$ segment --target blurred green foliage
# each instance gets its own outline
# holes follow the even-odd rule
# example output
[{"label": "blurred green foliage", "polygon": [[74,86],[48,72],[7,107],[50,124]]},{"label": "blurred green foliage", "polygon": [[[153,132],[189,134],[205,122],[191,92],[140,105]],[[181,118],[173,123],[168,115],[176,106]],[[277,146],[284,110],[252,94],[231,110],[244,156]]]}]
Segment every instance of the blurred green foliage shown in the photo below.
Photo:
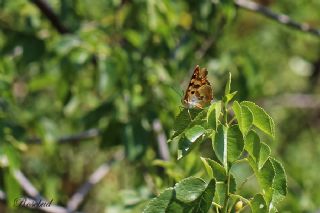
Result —
[{"label": "blurred green foliage", "polygon": [[[287,171],[289,188],[287,197],[280,205],[279,212],[314,212],[320,209],[320,192],[313,187],[317,185],[320,157],[319,108],[308,108],[312,104],[307,102],[302,108],[296,107],[305,100],[298,99],[288,106],[281,95],[308,93],[316,101],[320,90],[316,66],[320,59],[319,38],[287,27],[263,17],[258,14],[234,7],[231,1],[111,0],[76,1],[56,0],[47,1],[69,32],[61,34],[31,0],[0,0],[0,187],[11,199],[22,192],[13,178],[11,169],[20,168],[36,187],[42,195],[58,204],[65,205],[69,198],[94,170],[118,150],[125,149],[126,159],[115,164],[108,175],[90,193],[81,207],[82,211],[99,212],[140,212],[148,199],[165,188],[190,175],[202,176],[201,164],[196,163],[197,156],[191,155],[180,161],[174,160],[177,147],[173,145],[169,147],[172,158],[170,162],[152,161],[159,158],[157,140],[152,124],[158,118],[168,138],[173,127],[174,116],[178,114],[182,95],[180,91],[184,89],[196,64],[207,67],[216,98],[222,96],[228,72],[232,73],[233,79],[232,90],[238,90],[237,98],[241,100],[252,100],[262,104],[274,119],[277,127],[275,142],[265,141],[272,147],[273,153],[283,164]],[[283,12],[298,21],[320,26],[320,2],[315,0],[279,1],[258,0],[277,12]],[[101,135],[91,140],[64,144],[56,143],[60,137],[84,131],[91,128],[99,128]],[[0,212],[15,212],[0,201]],[[30,143],[30,139],[37,137],[44,141],[41,145]],[[170,168],[162,169],[164,164],[169,164]]]}]

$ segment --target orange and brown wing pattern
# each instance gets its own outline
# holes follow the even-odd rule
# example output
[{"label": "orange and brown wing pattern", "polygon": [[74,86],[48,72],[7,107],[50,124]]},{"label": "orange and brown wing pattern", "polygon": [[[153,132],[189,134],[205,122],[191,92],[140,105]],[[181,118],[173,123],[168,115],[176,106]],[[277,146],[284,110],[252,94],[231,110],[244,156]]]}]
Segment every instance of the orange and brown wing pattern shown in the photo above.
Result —
[{"label": "orange and brown wing pattern", "polygon": [[183,101],[184,105],[188,108],[195,108],[193,107],[201,108],[205,107],[205,106],[210,104],[213,99],[212,90],[212,88],[209,81],[207,80],[207,76],[208,72],[206,68],[200,68],[197,64],[194,71],[189,84],[186,90],[185,95]]}]

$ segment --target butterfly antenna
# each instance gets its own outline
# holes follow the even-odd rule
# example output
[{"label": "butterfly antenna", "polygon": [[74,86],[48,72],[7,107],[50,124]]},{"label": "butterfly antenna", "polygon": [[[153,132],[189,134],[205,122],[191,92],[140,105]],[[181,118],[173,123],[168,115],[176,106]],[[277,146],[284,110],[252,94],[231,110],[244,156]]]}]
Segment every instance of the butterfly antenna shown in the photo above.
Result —
[{"label": "butterfly antenna", "polygon": [[178,90],[178,88],[171,85],[170,84],[170,88],[174,91],[175,91],[176,95],[177,93],[181,99],[182,99],[184,91],[183,93],[183,91],[180,87]]}]

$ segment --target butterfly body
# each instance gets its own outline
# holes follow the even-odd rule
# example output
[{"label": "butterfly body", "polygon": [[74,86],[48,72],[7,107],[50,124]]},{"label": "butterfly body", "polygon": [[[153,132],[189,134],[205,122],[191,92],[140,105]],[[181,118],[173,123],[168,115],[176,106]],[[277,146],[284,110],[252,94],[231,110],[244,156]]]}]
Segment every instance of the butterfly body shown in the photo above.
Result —
[{"label": "butterfly body", "polygon": [[201,109],[210,104],[213,99],[212,90],[212,88],[209,81],[207,80],[207,76],[208,72],[206,68],[202,68],[200,69],[199,65],[197,65],[194,71],[188,86],[185,93],[184,97],[182,101],[185,107],[190,108],[199,108]]}]

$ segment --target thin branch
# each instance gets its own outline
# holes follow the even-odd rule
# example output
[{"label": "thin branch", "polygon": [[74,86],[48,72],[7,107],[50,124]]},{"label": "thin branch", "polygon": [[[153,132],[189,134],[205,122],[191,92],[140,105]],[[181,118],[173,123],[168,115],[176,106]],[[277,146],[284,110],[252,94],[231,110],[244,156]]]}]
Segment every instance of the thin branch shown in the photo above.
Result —
[{"label": "thin branch", "polygon": [[72,141],[78,141],[91,139],[96,137],[100,135],[100,133],[99,129],[89,129],[89,130],[79,133],[75,135],[66,136],[62,137],[57,141],[60,143],[64,143]]},{"label": "thin branch", "polygon": [[[44,207],[33,207],[28,205],[24,205],[24,207],[21,203],[22,206],[21,207],[32,209],[34,210],[35,209],[42,210],[40,211],[51,213],[70,213],[66,208],[56,205],[54,205],[50,204],[50,206]],[[29,197],[25,196],[18,199],[24,200],[23,201],[23,203],[28,204],[33,204],[38,202],[38,201]],[[50,203],[50,202],[43,200],[41,200],[41,203],[46,202],[46,203]],[[6,198],[2,199],[2,197],[1,196],[0,200],[6,201]],[[72,213],[76,213],[76,212],[72,212]],[[16,204],[19,205],[19,203]],[[77,213],[81,213],[79,212],[77,212]],[[5,197],[5,194],[4,195]]]},{"label": "thin branch", "polygon": [[284,14],[282,14],[276,13],[266,7],[251,1],[247,0],[234,0],[235,5],[242,8],[255,12],[262,14],[262,15],[280,23],[288,26],[295,29],[305,32],[310,33],[316,36],[320,36],[320,29],[312,28],[309,24],[305,23],[300,23],[295,21],[288,16]]},{"label": "thin branch", "polygon": [[[60,34],[64,34],[71,33],[70,29],[69,29],[63,25],[63,24],[59,18],[54,12],[53,10],[48,3],[44,0],[31,0],[39,9],[47,18],[51,23],[52,25]],[[98,59],[97,55],[93,54],[91,57],[91,61],[94,66],[96,67],[98,64]]]},{"label": "thin branch", "polygon": [[167,139],[162,127],[162,125],[159,119],[155,119],[152,124],[153,130],[156,134],[159,151],[159,152],[161,159],[165,160],[166,161],[170,160],[170,155],[167,142]]},{"label": "thin branch", "polygon": [[208,51],[215,43],[221,35],[222,34],[224,29],[224,25],[226,24],[226,20],[222,18],[217,25],[217,27],[216,29],[211,36],[207,37],[209,38],[205,40],[201,46],[196,52],[195,55],[197,59],[202,59]]},{"label": "thin branch", "polygon": [[88,194],[89,190],[103,178],[109,171],[112,164],[117,161],[121,161],[124,157],[124,153],[122,151],[115,154],[112,159],[106,162],[101,165],[91,174],[89,178],[74,194],[69,200],[67,204],[67,207],[68,211],[72,212],[76,210],[84,199],[87,194]]},{"label": "thin branch", "polygon": [[[100,130],[95,128],[94,128],[72,135],[63,136],[57,139],[57,142],[60,143],[76,142],[86,140],[92,139],[98,137],[100,134]],[[36,144],[41,144],[42,142],[43,141],[39,138],[31,138],[26,140],[28,141],[26,142]]]},{"label": "thin branch", "polygon": [[54,12],[53,10],[47,2],[43,0],[31,0],[40,10],[48,19],[56,30],[61,34],[65,34],[70,32],[62,23],[58,17]]},{"label": "thin branch", "polygon": [[[124,157],[123,151],[119,151],[113,156],[111,160],[107,161],[96,169],[89,178],[70,199],[68,203],[66,208],[56,205],[52,205],[45,207],[36,207],[36,208],[45,212],[60,213],[67,213],[74,212],[79,206],[92,187],[100,181],[109,171],[112,164],[117,161],[121,161]],[[39,201],[47,203],[51,203],[44,198],[27,178],[20,170],[17,169],[13,171],[13,175],[19,184],[29,197],[22,197],[26,199],[26,203],[35,201],[37,202]],[[6,194],[0,189],[0,200],[6,201]]]},{"label": "thin branch", "polygon": [[[56,205],[52,204],[52,199],[50,202],[40,195],[40,194],[37,190],[33,185],[21,171],[17,169],[14,169],[12,174],[15,179],[21,187],[27,194],[29,196],[25,196],[20,198],[15,198],[18,199],[23,199],[24,203],[32,203],[37,202],[51,204],[48,206],[44,206],[34,207],[31,205],[23,205],[20,207],[24,207],[32,209],[38,209],[44,212],[55,213],[70,213],[66,208]],[[4,191],[0,190],[0,200],[7,202],[7,197]]]},{"label": "thin branch", "polygon": [[13,175],[15,179],[16,179],[19,184],[24,190],[28,195],[37,200],[43,200],[43,198],[37,190],[32,184],[24,175],[20,170],[17,169],[13,171]]},{"label": "thin branch", "polygon": [[[21,171],[16,169],[16,170],[13,171],[13,175],[19,184],[23,189],[31,198],[25,198],[27,199],[27,203],[30,202],[36,201],[36,202],[40,201],[42,202],[51,203],[44,198],[43,198],[37,190],[33,185],[24,175]],[[66,208],[56,205],[51,204],[50,206],[44,207],[38,207],[36,208],[45,212],[54,213],[71,213]]]},{"label": "thin branch", "polygon": [[[44,207],[27,207],[31,209],[35,209],[35,208],[40,210],[44,212],[53,213],[72,213],[70,212],[65,208],[57,205],[54,205],[50,204],[50,206]],[[31,198],[25,197],[21,198],[23,199],[25,203],[32,203],[37,202],[39,201]],[[46,201],[42,199],[41,202],[41,203],[45,202],[46,203],[51,203],[48,201]],[[24,205],[23,207],[25,207]]]},{"label": "thin branch", "polygon": [[201,59],[212,46],[216,40],[216,37],[214,36],[210,36],[209,38],[205,40],[201,46],[196,52],[195,54],[197,59]]}]

